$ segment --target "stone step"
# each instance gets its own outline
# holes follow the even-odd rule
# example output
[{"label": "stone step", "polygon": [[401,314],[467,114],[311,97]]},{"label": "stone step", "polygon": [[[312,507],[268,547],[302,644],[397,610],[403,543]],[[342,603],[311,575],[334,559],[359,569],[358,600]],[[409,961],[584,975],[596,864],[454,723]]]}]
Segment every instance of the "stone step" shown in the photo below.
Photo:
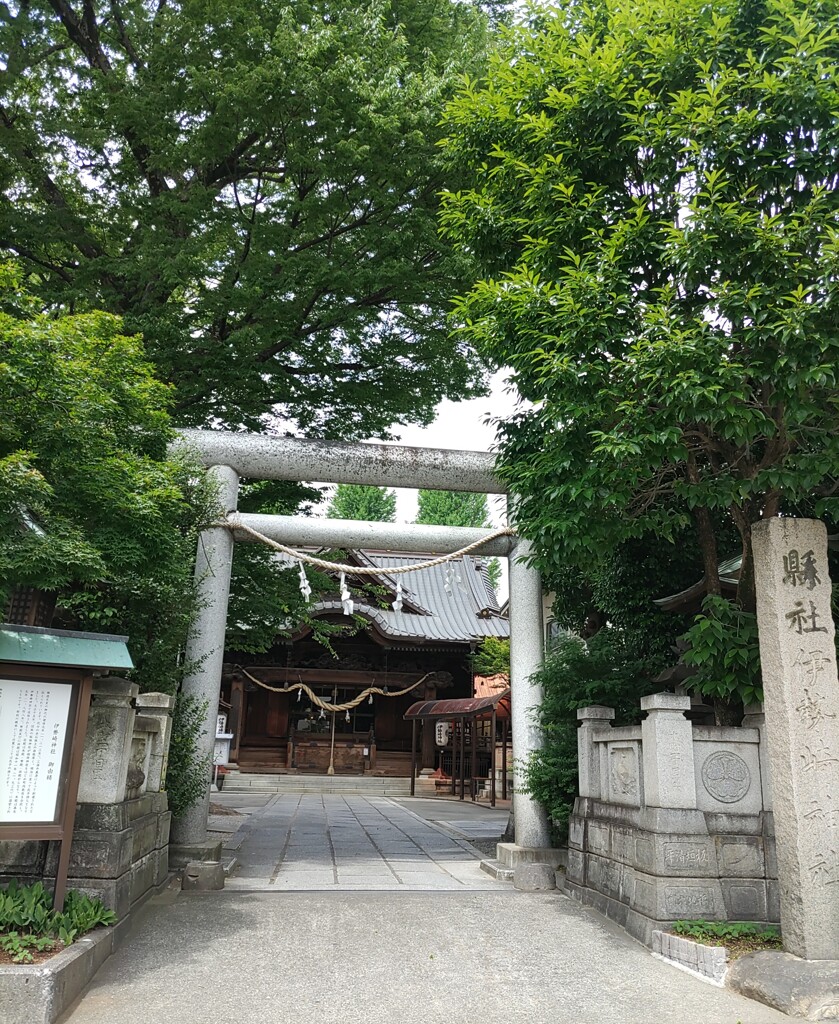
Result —
[{"label": "stone step", "polygon": [[230,793],[315,794],[319,793],[386,796],[407,796],[410,790],[410,780],[405,778],[342,776],[296,776],[233,771],[227,775],[222,792]]},{"label": "stone step", "polygon": [[497,860],[483,860],[480,864],[480,869],[496,880],[505,881],[513,881],[514,869],[504,866]]}]

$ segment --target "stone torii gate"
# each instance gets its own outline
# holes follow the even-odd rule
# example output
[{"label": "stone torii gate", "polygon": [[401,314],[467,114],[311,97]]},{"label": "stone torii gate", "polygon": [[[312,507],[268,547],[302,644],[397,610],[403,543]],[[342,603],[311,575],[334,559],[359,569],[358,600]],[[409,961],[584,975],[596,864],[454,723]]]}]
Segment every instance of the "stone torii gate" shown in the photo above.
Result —
[{"label": "stone torii gate", "polygon": [[[239,478],[262,480],[317,481],[500,494],[507,490],[495,475],[493,455],[485,452],[444,450],[385,445],[294,439],[259,434],[183,429],[178,444],[189,448],[218,483],[220,504],[229,518],[287,546],[368,548],[448,555],[491,534],[491,530],[237,513]],[[199,757],[212,757],[222,667],[234,541],[254,541],[247,533],[219,526],[204,531],[199,539],[196,566],[199,608],[187,642],[186,659],[194,668],[183,682],[183,692],[207,704],[203,733],[199,740]],[[482,545],[480,554],[508,558],[509,570],[511,646],[512,733],[514,755],[523,762],[542,742],[534,714],[542,699],[541,688],[530,681],[543,659],[542,589],[538,572],[524,562],[531,548],[525,539],[504,535]],[[532,851],[550,846],[545,810],[528,795],[516,792],[513,803],[516,846]],[[173,824],[173,840],[191,858],[200,858],[208,848],[207,826],[210,786],[202,798]]]}]

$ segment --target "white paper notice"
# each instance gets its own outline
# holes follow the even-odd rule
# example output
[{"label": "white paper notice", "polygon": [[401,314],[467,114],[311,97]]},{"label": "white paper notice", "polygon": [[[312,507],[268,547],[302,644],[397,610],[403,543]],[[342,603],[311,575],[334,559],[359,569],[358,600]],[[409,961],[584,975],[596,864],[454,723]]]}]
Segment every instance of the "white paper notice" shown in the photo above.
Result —
[{"label": "white paper notice", "polygon": [[0,823],[40,823],[55,821],[64,747],[66,740],[72,688],[69,684],[19,680],[0,679]]}]

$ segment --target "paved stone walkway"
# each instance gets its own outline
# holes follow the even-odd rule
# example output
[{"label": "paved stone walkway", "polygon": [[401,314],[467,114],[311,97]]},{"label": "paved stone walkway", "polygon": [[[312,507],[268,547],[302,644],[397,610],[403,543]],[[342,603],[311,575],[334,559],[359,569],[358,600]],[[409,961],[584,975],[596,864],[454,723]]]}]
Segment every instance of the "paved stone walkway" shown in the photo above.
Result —
[{"label": "paved stone walkway", "polygon": [[[495,884],[479,867],[481,854],[467,842],[470,827],[477,837],[503,830],[504,814],[496,816],[497,825],[479,818],[457,819],[451,832],[418,816],[403,803],[387,797],[288,794],[270,798],[263,807],[253,812],[224,846],[226,850],[234,853],[239,863],[226,883],[229,890],[308,891],[366,890],[371,891],[455,891],[492,889]],[[230,828],[231,818],[215,820],[220,828]]]},{"label": "paved stone walkway", "polygon": [[726,990],[715,988],[658,960],[614,925],[559,893],[525,894],[480,872],[477,851],[462,837],[483,838],[504,829],[506,813],[452,802],[328,795],[225,796],[216,801],[244,813],[212,816],[211,826],[242,862],[222,893],[182,893],[174,886],[139,911],[129,937],[98,973],[91,988],[59,1024],[463,1024],[783,1024],[787,1017]]}]

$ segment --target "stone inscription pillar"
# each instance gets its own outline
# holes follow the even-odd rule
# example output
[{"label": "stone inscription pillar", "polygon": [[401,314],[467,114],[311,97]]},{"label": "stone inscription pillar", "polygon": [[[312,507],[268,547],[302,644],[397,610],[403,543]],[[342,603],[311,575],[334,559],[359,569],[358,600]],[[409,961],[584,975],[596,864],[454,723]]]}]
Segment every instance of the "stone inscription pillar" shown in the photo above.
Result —
[{"label": "stone inscription pillar", "polygon": [[788,952],[810,960],[839,959],[839,694],[831,603],[831,585],[827,569],[827,535],[822,521],[775,518],[759,523],[753,530],[759,636],[777,844],[783,942]]},{"label": "stone inscription pillar", "polygon": [[[183,682],[182,692],[206,704],[203,732],[198,741],[198,754],[212,764],[220,687],[234,541],[232,531],[223,527],[213,527],[203,532],[199,538],[195,573],[199,606],[186,644],[186,660],[193,667]],[[208,768],[206,794],[173,823],[173,840],[180,845],[200,845],[207,841],[210,775]],[[217,465],[208,472],[219,484],[219,502],[224,513],[235,511],[237,505],[239,477],[231,467]]]},{"label": "stone inscription pillar", "polygon": [[81,803],[118,804],[126,798],[127,776],[131,758],[135,711],[133,704],[139,693],[139,686],[119,677],[101,677],[93,680],[92,695],[77,801]]}]

